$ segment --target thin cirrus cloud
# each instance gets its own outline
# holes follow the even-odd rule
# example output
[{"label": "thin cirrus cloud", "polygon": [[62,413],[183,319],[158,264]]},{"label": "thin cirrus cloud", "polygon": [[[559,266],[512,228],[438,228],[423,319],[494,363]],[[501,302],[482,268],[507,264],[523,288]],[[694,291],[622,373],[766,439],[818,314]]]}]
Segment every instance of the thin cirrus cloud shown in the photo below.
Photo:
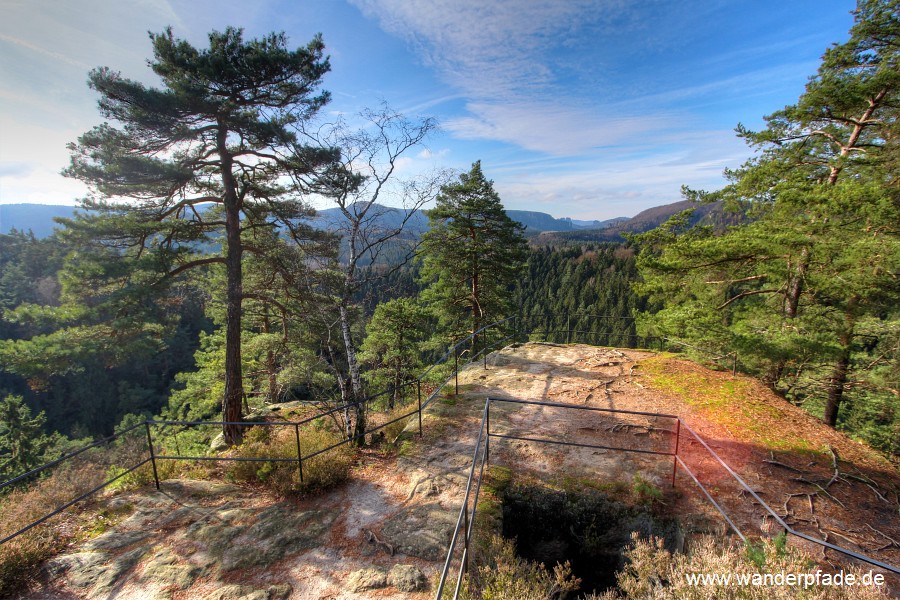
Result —
[{"label": "thin cirrus cloud", "polygon": [[[696,84],[689,80],[676,87],[630,68],[632,63],[640,66],[641,56],[664,51],[673,44],[673,31],[654,25],[661,17],[653,15],[654,7],[672,12],[670,19],[698,19],[687,10],[677,14],[665,8],[665,3],[600,0],[510,2],[398,0],[353,0],[363,13],[391,34],[405,39],[424,63],[436,70],[441,78],[465,96],[464,111],[445,119],[442,125],[455,139],[499,142],[546,157],[570,157],[575,159],[564,167],[550,160],[542,165],[560,178],[558,190],[566,190],[562,177],[574,188],[595,189],[608,183],[598,183],[596,164],[622,164],[623,158],[647,155],[649,141],[656,143],[696,124],[697,120],[679,104],[682,100],[701,97],[717,87],[729,87],[728,81]],[[528,186],[517,185],[515,169],[498,165],[501,186],[521,198],[536,200],[570,193],[580,197],[603,195],[574,190],[536,193],[534,175],[519,174],[517,178],[530,180]],[[626,49],[616,47],[631,36],[639,36],[640,43],[630,42]],[[640,165],[631,165],[623,171],[644,174]],[[587,171],[573,175],[579,164]]]},{"label": "thin cirrus cloud", "polygon": [[741,164],[751,153],[732,133],[738,120],[759,126],[762,116],[796,99],[823,48],[819,17],[831,27],[841,20],[841,11],[815,13],[802,22],[796,20],[807,8],[770,1],[739,6],[722,0],[686,0],[680,2],[612,0],[351,0],[367,18],[377,23],[384,32],[404,40],[422,63],[462,96],[461,109],[445,116],[442,125],[454,140],[466,142],[484,158],[485,148],[501,149],[484,166],[513,208],[553,203],[557,210],[603,210],[597,204],[617,198],[658,204],[678,200],[681,184],[708,188],[722,185],[721,170]]},{"label": "thin cirrus cloud", "polygon": [[600,37],[609,34],[621,35],[639,23],[641,12],[632,8],[635,4],[626,0],[510,1],[454,0],[351,0],[365,15],[378,21],[384,30],[407,41],[416,51],[424,63],[437,69],[446,82],[466,91],[470,97],[488,99],[509,93],[525,94],[546,92],[558,84],[558,67],[566,62],[567,50],[578,47],[585,31]]},{"label": "thin cirrus cloud", "polygon": [[530,209],[584,219],[607,218],[633,215],[645,208],[679,200],[680,185],[688,184],[692,187],[708,187],[708,181],[715,181],[725,166],[738,166],[747,155],[743,143],[721,131],[711,130],[664,135],[654,142],[614,152],[587,154],[574,160],[562,157],[538,157],[495,164],[496,187],[503,198],[530,198]]},{"label": "thin cirrus cloud", "polygon": [[519,103],[483,102],[471,102],[465,105],[470,115],[448,120],[444,124],[445,128],[461,139],[487,139],[507,142],[532,151],[561,156],[578,154],[602,147],[614,146],[640,135],[666,128],[671,124],[666,116],[623,116],[613,119],[606,118],[597,111],[580,107],[570,107],[544,102]]},{"label": "thin cirrus cloud", "polygon": [[11,177],[20,178],[28,176],[34,169],[34,165],[26,162],[4,161],[0,163],[0,177]]},{"label": "thin cirrus cloud", "polygon": [[[537,27],[518,28],[512,27],[516,22],[526,26],[528,21],[513,18],[517,15],[504,10],[505,4],[467,1],[455,2],[446,0],[437,2],[393,0],[355,0],[355,4],[368,16],[376,19],[384,30],[409,42],[428,66],[435,67],[449,83],[472,92],[490,95],[497,90],[511,85],[511,79],[517,74],[509,67],[535,46]],[[547,75],[538,65],[534,65],[525,72],[518,71],[519,78],[528,80],[532,85],[539,84]],[[470,74],[489,71],[491,76],[471,78]],[[490,89],[481,89],[484,83],[490,83]]]}]

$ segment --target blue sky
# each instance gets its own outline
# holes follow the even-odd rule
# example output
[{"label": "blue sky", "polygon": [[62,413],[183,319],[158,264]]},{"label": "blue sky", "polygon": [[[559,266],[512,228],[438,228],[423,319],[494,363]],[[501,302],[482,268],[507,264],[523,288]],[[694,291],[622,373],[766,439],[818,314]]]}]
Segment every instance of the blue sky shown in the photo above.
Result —
[{"label": "blue sky", "polygon": [[828,45],[847,40],[854,1],[839,0],[375,0],[0,0],[0,203],[26,202],[72,204],[86,192],[81,184],[58,175],[69,159],[65,145],[100,121],[95,96],[85,85],[88,70],[106,65],[131,78],[154,82],[145,61],[151,56],[147,33],[172,25],[175,35],[205,47],[209,30],[243,26],[246,38],[284,30],[296,46],[321,31],[333,66],[323,83],[333,96],[326,110],[352,114],[385,101],[401,113],[437,117],[442,130],[403,164],[406,175],[432,166],[465,170],[478,159],[508,208],[586,219],[631,216],[646,208],[679,200],[681,184],[708,189],[721,186],[723,168],[739,166],[751,153],[732,133],[737,122],[761,128],[762,116],[796,101]]}]

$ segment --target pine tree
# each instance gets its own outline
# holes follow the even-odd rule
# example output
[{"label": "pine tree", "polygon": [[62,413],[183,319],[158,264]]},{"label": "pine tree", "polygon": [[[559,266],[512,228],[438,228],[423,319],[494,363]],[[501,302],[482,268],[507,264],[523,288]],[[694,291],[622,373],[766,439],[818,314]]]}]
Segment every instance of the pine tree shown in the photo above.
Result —
[{"label": "pine tree", "polygon": [[510,314],[511,310],[512,288],[518,275],[522,271],[527,254],[527,245],[523,234],[524,228],[507,215],[491,181],[484,178],[479,161],[474,163],[470,171],[460,176],[458,182],[443,186],[436,200],[436,207],[428,212],[430,229],[423,237],[421,246],[422,278],[429,286],[423,293],[424,300],[435,304],[443,330],[453,339],[458,339]]},{"label": "pine tree", "polygon": [[[241,357],[244,252],[265,254],[248,239],[255,232],[281,227],[288,231],[310,211],[301,200],[312,175],[337,160],[331,149],[300,145],[296,130],[325,104],[329,94],[315,91],[329,67],[319,36],[298,50],[289,50],[285,34],[271,34],[261,39],[245,41],[239,28],[209,34],[210,48],[199,50],[173,36],[172,31],[150,35],[154,56],[149,65],[164,85],[161,89],[149,87],[103,67],[90,72],[89,85],[100,94],[99,109],[104,117],[121,125],[117,128],[104,122],[71,144],[72,160],[66,174],[89,183],[93,195],[81,202],[90,214],[67,222],[68,234],[83,244],[81,277],[73,278],[72,289],[79,288],[84,295],[118,303],[115,315],[121,325],[154,295],[161,293],[190,269],[211,264],[223,264],[226,274],[226,329],[225,384],[222,404],[224,421],[240,422],[243,391]],[[225,425],[225,438],[230,444],[241,440],[241,426]],[[115,248],[114,260],[96,247]],[[202,251],[222,246],[223,254]]]},{"label": "pine tree", "polygon": [[[814,397],[824,402],[824,422],[835,427],[841,405],[850,389],[859,385],[850,374],[856,369],[864,377],[866,360],[854,366],[854,355],[891,330],[899,297],[896,276],[900,263],[900,240],[896,226],[900,219],[900,199],[895,171],[890,168],[899,141],[894,133],[900,102],[900,17],[897,0],[860,0],[850,41],[830,48],[799,102],[767,117],[767,128],[756,133],[739,126],[737,133],[762,152],[739,170],[728,172],[732,184],[706,199],[724,198],[751,218],[752,223],[731,228],[724,236],[707,229],[684,230],[684,218],[642,238],[641,258],[644,290],[667,305],[653,320],[660,333],[701,343],[715,352],[737,351],[748,369],[759,374],[773,387],[795,397]],[[881,323],[863,333],[860,324]]]},{"label": "pine tree", "polygon": [[375,384],[377,392],[388,391],[387,409],[392,409],[404,396],[403,386],[415,379],[415,369],[420,366],[423,346],[430,332],[430,314],[412,298],[398,298],[381,304],[376,308],[367,328],[366,337],[361,347],[360,361],[370,367],[365,376],[369,382]]},{"label": "pine tree", "polygon": [[8,395],[0,401],[0,481],[5,481],[40,465],[50,440],[42,431],[45,420],[43,412],[34,417],[21,396]]}]

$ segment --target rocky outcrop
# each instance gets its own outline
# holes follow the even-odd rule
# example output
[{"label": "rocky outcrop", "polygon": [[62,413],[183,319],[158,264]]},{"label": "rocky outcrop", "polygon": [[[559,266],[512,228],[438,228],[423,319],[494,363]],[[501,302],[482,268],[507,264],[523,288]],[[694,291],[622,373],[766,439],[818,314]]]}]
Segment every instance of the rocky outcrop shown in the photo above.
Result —
[{"label": "rocky outcrop", "polygon": [[[126,588],[140,587],[138,598],[167,597],[173,592],[190,589],[201,577],[214,582],[234,571],[255,567],[268,568],[289,555],[318,546],[339,513],[337,509],[300,511],[286,500],[258,510],[254,496],[238,486],[207,481],[169,480],[162,483],[162,491],[146,495],[128,494],[109,503],[121,510],[133,507],[133,512],[115,528],[83,544],[81,551],[52,559],[45,564],[44,573],[48,580],[64,579],[68,586],[88,598],[108,598]],[[262,587],[222,584],[209,598],[252,600],[289,599],[292,587],[286,583]]]},{"label": "rocky outcrop", "polygon": [[387,520],[382,529],[383,536],[397,551],[407,555],[431,561],[439,561],[446,556],[453,529],[457,521],[457,514],[442,507],[439,503],[433,502],[428,504],[408,506]]}]

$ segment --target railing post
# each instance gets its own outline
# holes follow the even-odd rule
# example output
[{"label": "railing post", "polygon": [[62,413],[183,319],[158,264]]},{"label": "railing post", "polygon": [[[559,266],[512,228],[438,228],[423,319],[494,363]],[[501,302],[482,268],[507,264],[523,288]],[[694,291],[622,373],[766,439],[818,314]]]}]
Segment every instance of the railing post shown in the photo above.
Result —
[{"label": "railing post", "polygon": [[672,484],[673,489],[675,486],[677,468],[678,456],[680,437],[680,426],[681,420],[679,417],[676,421],[676,437],[675,448],[673,456],[673,463]]},{"label": "railing post", "polygon": [[455,363],[455,395],[458,395],[458,389],[459,385],[458,382],[459,360],[459,350],[458,345],[454,347]]},{"label": "railing post", "polygon": [[566,333],[566,344],[569,344],[571,339],[570,319],[570,315],[567,314]]},{"label": "railing post", "polygon": [[302,451],[301,450],[299,431],[299,424],[295,424],[295,435],[297,451],[298,462],[298,466],[300,482],[303,483]]},{"label": "railing post", "polygon": [[463,560],[462,573],[466,573],[468,571],[469,553],[469,527],[468,506],[465,506],[464,515],[464,526],[463,530],[464,536],[464,549]]},{"label": "railing post", "polygon": [[490,428],[490,406],[491,400],[489,396],[486,401],[487,405],[486,414],[486,426],[485,449],[485,463],[488,464],[489,462],[489,450]]},{"label": "railing post", "polygon": [[417,380],[417,394],[418,414],[418,418],[419,434],[421,438],[423,434],[422,427],[422,416],[421,393],[421,380]]},{"label": "railing post", "polygon": [[149,421],[145,421],[145,424],[148,442],[149,452],[153,470],[155,485],[156,489],[160,491],[160,485],[157,468],[156,461],[150,427]]}]

